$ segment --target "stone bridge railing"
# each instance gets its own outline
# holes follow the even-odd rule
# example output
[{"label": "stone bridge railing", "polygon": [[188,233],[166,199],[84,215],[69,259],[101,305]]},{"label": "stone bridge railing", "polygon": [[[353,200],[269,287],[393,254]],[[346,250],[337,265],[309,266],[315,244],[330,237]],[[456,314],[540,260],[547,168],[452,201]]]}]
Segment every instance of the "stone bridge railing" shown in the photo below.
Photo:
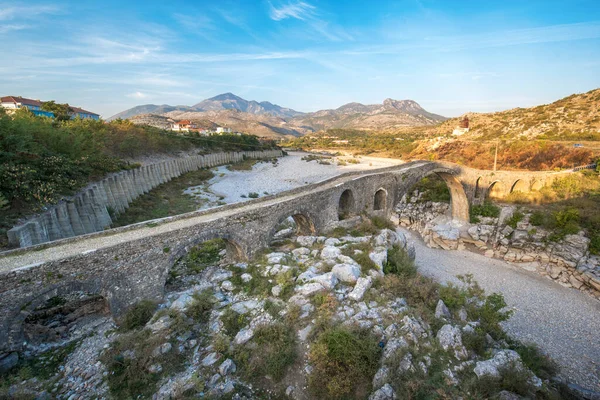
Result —
[{"label": "stone bridge railing", "polygon": [[227,152],[178,158],[112,174],[101,181],[92,183],[72,197],[14,227],[8,231],[9,245],[17,247],[24,247],[104,230],[113,223],[109,209],[116,215],[122,213],[135,199],[156,187],[190,171],[238,162],[246,158],[258,159],[279,157],[283,154],[280,149],[259,151]]},{"label": "stone bridge railing", "polygon": [[[141,299],[161,300],[169,271],[176,261],[198,243],[215,238],[223,238],[228,242],[228,254],[233,258],[243,259],[251,257],[270,243],[278,225],[290,216],[298,222],[299,234],[312,234],[326,231],[352,220],[351,216],[364,213],[389,218],[400,199],[423,177],[436,173],[443,177],[450,188],[452,199],[451,209],[455,219],[468,219],[468,195],[482,171],[472,170],[453,164],[417,161],[380,170],[346,174],[314,184],[254,200],[147,222],[0,253],[0,351],[18,350],[23,344],[22,323],[30,312],[54,296],[64,296],[74,291],[80,290],[105,297],[114,316],[118,316]],[[501,175],[511,179],[516,176]]]}]

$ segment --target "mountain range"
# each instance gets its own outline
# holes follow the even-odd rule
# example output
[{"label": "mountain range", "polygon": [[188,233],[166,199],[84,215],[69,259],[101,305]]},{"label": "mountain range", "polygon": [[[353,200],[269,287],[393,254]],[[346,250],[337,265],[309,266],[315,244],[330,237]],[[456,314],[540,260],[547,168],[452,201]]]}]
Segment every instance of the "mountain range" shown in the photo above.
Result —
[{"label": "mountain range", "polygon": [[286,135],[298,136],[325,129],[336,128],[347,128],[371,130],[413,126],[434,125],[447,119],[446,118],[426,111],[416,101],[385,99],[382,104],[365,105],[360,103],[349,103],[338,108],[307,113],[301,112],[265,101],[259,102],[252,100],[248,101],[231,93],[224,93],[191,106],[177,105],[179,106],[146,104],[129,109],[112,116],[107,120],[122,119],[129,119],[135,123],[151,125],[167,129],[173,121],[187,119],[205,127],[224,126],[240,131],[267,137],[278,137]]}]

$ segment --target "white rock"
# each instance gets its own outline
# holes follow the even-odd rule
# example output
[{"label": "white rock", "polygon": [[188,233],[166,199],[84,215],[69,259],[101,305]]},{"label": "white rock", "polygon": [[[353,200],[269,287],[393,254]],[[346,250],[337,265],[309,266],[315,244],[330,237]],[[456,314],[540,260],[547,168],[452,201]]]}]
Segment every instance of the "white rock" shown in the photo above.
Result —
[{"label": "white rock", "polygon": [[310,281],[313,277],[317,276],[317,272],[316,268],[312,267],[309,268],[309,269],[299,275],[296,280],[297,282],[301,283]]},{"label": "white rock", "polygon": [[192,303],[193,299],[192,294],[188,292],[182,294],[171,304],[170,308],[175,310],[182,311],[184,310]]},{"label": "white rock", "polygon": [[276,264],[281,263],[281,262],[286,256],[286,254],[282,252],[274,252],[266,255],[269,264]]},{"label": "white rock", "polygon": [[369,253],[369,257],[380,269],[382,272],[384,266],[387,261],[387,251],[388,250],[383,247],[379,247],[374,249]]},{"label": "white rock", "polygon": [[316,293],[316,292],[324,290],[324,286],[319,283],[313,282],[312,283],[308,283],[301,286],[297,286],[295,289],[296,292],[302,295],[307,296]]},{"label": "white rock", "polygon": [[202,363],[203,366],[210,366],[217,362],[220,357],[219,356],[216,352],[212,352],[203,359],[201,363]]},{"label": "white rock", "polygon": [[454,354],[457,359],[466,359],[468,356],[468,354],[462,343],[462,337],[460,328],[453,326],[449,324],[446,324],[439,330],[436,336],[439,342],[443,349],[447,351],[454,350]]},{"label": "white rock", "polygon": [[394,389],[389,384],[385,384],[385,385],[373,393],[369,396],[369,400],[394,400],[397,398]]},{"label": "white rock", "polygon": [[325,246],[336,246],[341,244],[341,242],[339,239],[335,238],[329,238],[324,241]]},{"label": "white rock", "polygon": [[451,314],[449,310],[443,301],[440,299],[437,304],[436,306],[435,313],[435,318],[449,319],[451,318]]},{"label": "white rock", "polygon": [[277,286],[272,287],[271,292],[273,296],[278,297],[279,297],[282,291],[282,287],[279,285],[275,285]]},{"label": "white rock", "polygon": [[248,273],[245,273],[241,275],[241,277],[242,281],[247,283],[248,282],[251,280],[252,280],[252,275]]},{"label": "white rock", "polygon": [[310,250],[309,249],[305,247],[300,247],[302,248],[299,248],[292,250],[292,254],[296,257],[308,255],[310,254]]},{"label": "white rock", "polygon": [[389,248],[400,242],[398,235],[396,232],[389,229],[382,229],[378,235],[374,237],[373,241],[375,246],[380,246],[384,247]]},{"label": "white rock", "polygon": [[409,345],[405,339],[401,337],[394,337],[389,340],[384,347],[382,359],[386,360],[394,356],[398,350],[403,348],[407,348]]},{"label": "white rock", "polygon": [[254,333],[253,329],[248,328],[244,328],[237,333],[234,339],[235,344],[239,345],[243,344],[247,342],[253,337]]},{"label": "white rock", "polygon": [[353,264],[359,265],[358,264],[352,257],[346,256],[342,254],[343,255],[338,256],[337,259],[340,263]]},{"label": "white rock", "polygon": [[231,307],[232,310],[239,314],[245,314],[248,312],[257,308],[261,305],[261,302],[254,300],[246,300],[248,301],[244,301],[233,304]]},{"label": "white rock", "polygon": [[500,370],[514,363],[517,367],[522,368],[520,357],[517,352],[510,350],[501,350],[495,354],[493,358],[483,361],[477,362],[474,371],[478,378],[486,376],[497,378],[501,377]]},{"label": "white rock", "polygon": [[353,290],[348,295],[349,298],[355,301],[360,301],[363,297],[367,290],[371,287],[372,283],[372,278],[370,277],[365,278],[359,277]]},{"label": "white rock", "polygon": [[333,260],[335,259],[342,254],[341,249],[331,246],[326,246],[322,249],[320,257],[325,260]]},{"label": "white rock", "polygon": [[221,283],[221,288],[226,291],[232,291],[234,290],[234,286],[232,282],[228,280],[226,280]]},{"label": "white rock", "polygon": [[317,240],[318,239],[314,236],[298,236],[296,240],[297,243],[304,247],[311,247]]},{"label": "white rock", "polygon": [[329,272],[324,274],[318,275],[313,277],[313,278],[309,281],[318,283],[322,285],[324,289],[331,290],[337,285],[338,281],[337,277],[331,272]]},{"label": "white rock", "polygon": [[387,383],[388,383],[390,375],[390,371],[388,367],[384,366],[382,366],[377,372],[374,377],[373,380],[372,385],[374,389],[378,389],[380,388]]},{"label": "white rock", "polygon": [[361,272],[360,268],[356,265],[346,264],[335,264],[331,271],[336,278],[343,282],[348,283],[355,283],[360,276]]},{"label": "white rock", "polygon": [[314,325],[310,324],[303,329],[298,331],[298,337],[300,341],[305,342],[313,328],[313,326]]},{"label": "white rock", "polygon": [[226,359],[219,367],[219,373],[223,376],[225,376],[236,371],[236,366],[234,362],[230,359]]}]

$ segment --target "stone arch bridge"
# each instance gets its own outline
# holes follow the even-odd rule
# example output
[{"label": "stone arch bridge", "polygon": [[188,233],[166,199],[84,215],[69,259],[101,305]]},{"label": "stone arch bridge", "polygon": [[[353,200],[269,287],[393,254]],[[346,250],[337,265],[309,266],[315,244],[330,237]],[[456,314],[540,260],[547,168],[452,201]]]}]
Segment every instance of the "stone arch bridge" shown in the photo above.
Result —
[{"label": "stone arch bridge", "polygon": [[76,291],[104,296],[114,316],[119,316],[129,307],[142,299],[161,300],[168,273],[174,262],[196,244],[214,238],[226,238],[229,256],[239,259],[248,258],[269,244],[279,223],[290,216],[295,217],[300,235],[323,232],[349,222],[345,219],[361,213],[389,217],[397,203],[423,177],[433,174],[441,176],[449,187],[452,197],[451,211],[454,218],[469,221],[469,203],[479,202],[491,191],[535,190],[549,184],[563,173],[529,172],[495,172],[476,170],[449,163],[414,161],[389,168],[347,174],[278,194],[254,200],[147,222],[0,253],[0,353],[19,350],[23,345],[23,322],[33,310],[55,296],[63,296]]}]

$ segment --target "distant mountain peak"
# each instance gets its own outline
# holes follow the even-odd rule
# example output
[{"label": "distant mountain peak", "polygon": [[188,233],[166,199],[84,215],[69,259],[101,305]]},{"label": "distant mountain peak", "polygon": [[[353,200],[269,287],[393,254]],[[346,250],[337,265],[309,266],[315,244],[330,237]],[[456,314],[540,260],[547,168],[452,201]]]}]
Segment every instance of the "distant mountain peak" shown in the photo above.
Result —
[{"label": "distant mountain peak", "polygon": [[217,101],[226,101],[230,100],[241,101],[247,101],[242,98],[230,92],[220,94],[211,98],[210,98],[206,100]]}]

